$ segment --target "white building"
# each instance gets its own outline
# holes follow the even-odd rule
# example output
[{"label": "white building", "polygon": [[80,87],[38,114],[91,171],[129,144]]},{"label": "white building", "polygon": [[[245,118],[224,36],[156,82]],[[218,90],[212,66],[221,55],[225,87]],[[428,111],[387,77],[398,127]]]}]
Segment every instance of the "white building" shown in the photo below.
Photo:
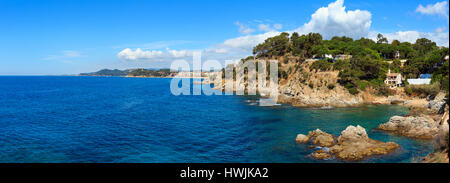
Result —
[{"label": "white building", "polygon": [[409,79],[407,80],[410,85],[422,85],[426,84],[427,85],[431,83],[431,79]]},{"label": "white building", "polygon": [[334,59],[337,60],[345,60],[353,58],[352,57],[352,55],[340,54],[341,55],[336,55]]},{"label": "white building", "polygon": [[388,75],[387,73],[386,81],[385,79],[384,83],[391,88],[393,88],[400,87],[402,84],[402,75],[399,73],[391,73],[389,69]]},{"label": "white building", "polygon": [[400,59],[400,51],[396,51],[394,55],[395,60],[396,59]]},{"label": "white building", "polygon": [[333,59],[333,56],[330,54],[325,54],[325,59]]},{"label": "white building", "polygon": [[426,84],[427,85],[431,83],[431,74],[421,74],[419,78],[415,79],[409,79],[407,80],[410,85],[422,85]]}]

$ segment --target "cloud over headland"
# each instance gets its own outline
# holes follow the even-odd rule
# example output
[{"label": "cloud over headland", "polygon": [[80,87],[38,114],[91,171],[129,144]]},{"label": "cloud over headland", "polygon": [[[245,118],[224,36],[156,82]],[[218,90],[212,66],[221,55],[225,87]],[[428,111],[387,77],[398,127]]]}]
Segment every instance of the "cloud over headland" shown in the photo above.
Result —
[{"label": "cloud over headland", "polygon": [[[313,32],[322,34],[325,39],[329,39],[334,36],[345,36],[357,39],[364,37],[376,39],[377,31],[371,30],[372,18],[372,13],[366,10],[350,10],[345,7],[344,0],[336,0],[336,1],[318,9],[311,15],[310,20],[301,26],[293,30],[285,30],[282,32],[298,32],[302,34]],[[273,24],[273,25],[261,23],[257,27],[253,28],[240,22],[234,22],[238,27],[238,31],[244,35],[234,38],[228,39],[219,44],[214,45],[201,51],[204,57],[221,61],[229,59],[238,59],[252,54],[252,48],[266,39],[281,34],[282,24]],[[159,61],[173,61],[174,59],[187,58],[192,55],[193,50],[144,50],[140,48],[133,50],[129,48],[125,48],[117,55],[119,59],[136,61],[143,60],[150,61],[154,60]],[[449,33],[446,28],[439,27],[433,32],[422,32],[414,30],[407,30],[388,33],[380,32],[387,37],[389,41],[395,40],[413,42],[417,39],[424,37],[436,42],[440,46],[449,46]],[[444,1],[433,5],[419,5],[415,12],[426,14],[448,15],[447,2]]]}]

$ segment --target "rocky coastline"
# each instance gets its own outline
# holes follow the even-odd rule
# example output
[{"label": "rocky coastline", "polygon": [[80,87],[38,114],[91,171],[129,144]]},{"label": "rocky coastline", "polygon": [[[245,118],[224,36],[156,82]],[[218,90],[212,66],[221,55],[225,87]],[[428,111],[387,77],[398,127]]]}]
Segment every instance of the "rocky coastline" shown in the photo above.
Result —
[{"label": "rocky coastline", "polygon": [[375,140],[369,138],[365,129],[359,125],[357,126],[349,126],[343,131],[341,133],[339,137],[336,137],[318,129],[314,131],[310,131],[307,136],[302,134],[297,135],[296,142],[306,144],[312,144],[312,147],[320,149],[315,151],[311,155],[311,157],[318,160],[325,160],[335,158],[346,161],[359,161],[372,156],[379,155],[385,155],[394,151],[400,147],[399,145],[393,142],[383,142]]},{"label": "rocky coastline", "polygon": [[[396,89],[394,94],[391,93],[389,96],[375,95],[376,91],[370,88],[355,94],[350,94],[348,90],[338,82],[338,71],[320,71],[320,72],[309,70],[309,63],[304,63],[301,67],[298,72],[292,72],[287,78],[279,80],[278,93],[278,103],[289,104],[296,107],[355,107],[365,105],[401,105],[409,108],[412,114],[405,116],[392,116],[388,122],[380,125],[376,130],[380,130],[385,132],[410,138],[432,140],[447,135],[449,130],[448,119],[448,106],[445,101],[445,93],[441,92],[436,96],[425,98],[421,98],[408,95],[402,88]],[[324,159],[335,158],[345,160],[357,161],[369,156],[386,154],[398,148],[398,144],[380,142],[368,138],[364,128],[360,127],[349,127],[350,132],[357,128],[358,133],[363,134],[359,141],[354,141],[345,140],[347,135],[342,135],[337,138],[320,130],[312,131],[307,135],[299,134],[295,142],[302,143],[310,143],[321,148],[310,155],[316,159]],[[215,84],[215,89],[224,90],[224,84],[220,72],[205,80],[206,83]],[[244,76],[238,76],[232,84],[249,89],[249,84],[245,82]],[[294,67],[288,62],[281,65],[281,69],[290,68]]]}]

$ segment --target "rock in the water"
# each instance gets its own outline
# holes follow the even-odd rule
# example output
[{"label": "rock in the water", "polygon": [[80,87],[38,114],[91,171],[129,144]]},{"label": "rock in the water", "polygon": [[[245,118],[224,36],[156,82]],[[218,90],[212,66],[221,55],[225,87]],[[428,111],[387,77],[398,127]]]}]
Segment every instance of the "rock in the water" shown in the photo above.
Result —
[{"label": "rock in the water", "polygon": [[351,126],[347,127],[346,130],[342,131],[341,134],[338,139],[338,142],[342,143],[343,142],[347,142],[362,141],[366,141],[369,139],[365,129],[362,127],[358,125],[357,127]]},{"label": "rock in the water", "polygon": [[400,147],[398,144],[391,142],[384,143],[384,142],[374,140],[369,138],[365,129],[359,125],[357,126],[350,126],[345,129],[337,139],[333,136],[327,133],[323,132],[318,129],[314,131],[309,132],[308,136],[312,143],[319,146],[324,147],[330,147],[329,149],[323,148],[314,152],[311,156],[316,159],[328,159],[334,156],[337,158],[344,160],[356,161],[361,160],[367,157],[375,155],[382,155],[387,154]]},{"label": "rock in the water", "polygon": [[315,159],[320,160],[329,159],[333,156],[324,150],[322,149],[320,150],[318,150],[314,152],[311,156]]},{"label": "rock in the water", "polygon": [[382,130],[387,131],[401,135],[414,138],[427,139],[432,139],[438,134],[439,130],[439,124],[432,119],[431,117],[427,116],[419,116],[415,117],[411,116],[407,117],[397,116],[393,116],[387,123],[381,124],[378,128]]},{"label": "rock in the water", "polygon": [[299,143],[307,143],[309,141],[309,137],[305,135],[301,134],[298,134],[295,141]]},{"label": "rock in the water", "polygon": [[317,130],[309,132],[308,135],[309,139],[311,139],[312,143],[319,146],[324,147],[330,147],[334,145],[335,144],[335,140],[333,135],[320,131],[322,130],[317,129]]},{"label": "rock in the water", "polygon": [[364,159],[366,157],[374,155],[383,155],[393,151],[399,147],[399,145],[395,143],[391,142],[384,143],[384,142],[374,140],[369,138],[367,134],[365,129],[358,125],[357,127],[351,126],[347,127],[346,130],[342,131],[338,139],[338,144],[330,149],[330,150],[337,158],[346,160],[350,160],[355,161]]}]

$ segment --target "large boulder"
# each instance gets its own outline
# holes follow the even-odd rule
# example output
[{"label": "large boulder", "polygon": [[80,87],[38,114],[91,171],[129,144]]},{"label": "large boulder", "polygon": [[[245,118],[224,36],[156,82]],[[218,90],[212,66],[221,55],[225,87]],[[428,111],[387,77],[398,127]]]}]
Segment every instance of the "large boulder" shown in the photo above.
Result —
[{"label": "large boulder", "polygon": [[307,143],[309,141],[309,137],[305,135],[301,134],[298,134],[295,141],[299,143]]},{"label": "large boulder", "polygon": [[391,117],[389,121],[386,123],[379,125],[378,129],[409,137],[413,138],[426,139],[432,139],[438,134],[439,130],[439,124],[429,116],[424,115],[422,116],[407,116],[409,117],[395,116]]},{"label": "large boulder", "polygon": [[340,143],[347,142],[364,141],[366,141],[369,139],[365,129],[359,125],[355,127],[353,126],[348,126],[345,130],[341,132],[341,134],[338,139],[339,144]]},{"label": "large boulder", "polygon": [[298,134],[295,141],[299,143],[306,143],[310,142],[315,145],[323,147],[329,147],[333,146],[336,142],[336,141],[333,135],[329,134],[324,132],[319,129],[315,129],[317,130],[311,131],[309,132],[307,136],[302,134]]},{"label": "large boulder", "polygon": [[[391,152],[400,147],[398,144],[391,142],[384,143],[384,142],[374,140],[369,138],[365,129],[359,125],[357,126],[348,126],[341,134],[336,141],[335,137],[319,130],[311,131],[308,136],[310,140],[309,141],[314,144],[326,148],[321,148],[310,155],[314,158],[321,160],[325,159],[329,159],[333,157],[333,156],[341,160],[356,161],[362,160],[367,157],[375,155],[382,155],[387,154]],[[327,148],[325,147],[330,147],[329,150],[323,150]],[[332,137],[332,140],[328,139]]]},{"label": "large boulder", "polygon": [[350,126],[345,129],[338,138],[338,144],[330,149],[330,150],[337,158],[341,159],[354,161],[361,160],[367,157],[375,155],[383,155],[393,151],[399,147],[399,145],[395,143],[391,142],[384,143],[384,142],[374,140],[369,138],[365,129],[359,125],[357,126]]},{"label": "large boulder", "polygon": [[319,129],[317,129],[317,130],[309,132],[308,136],[311,140],[314,145],[317,145],[323,147],[330,147],[334,145],[336,143],[333,135],[323,132]]},{"label": "large boulder", "polygon": [[445,97],[445,93],[441,92],[435,97],[434,98],[434,99],[429,101],[428,107],[431,111],[435,113],[442,114],[444,113],[445,103],[446,105]]}]

